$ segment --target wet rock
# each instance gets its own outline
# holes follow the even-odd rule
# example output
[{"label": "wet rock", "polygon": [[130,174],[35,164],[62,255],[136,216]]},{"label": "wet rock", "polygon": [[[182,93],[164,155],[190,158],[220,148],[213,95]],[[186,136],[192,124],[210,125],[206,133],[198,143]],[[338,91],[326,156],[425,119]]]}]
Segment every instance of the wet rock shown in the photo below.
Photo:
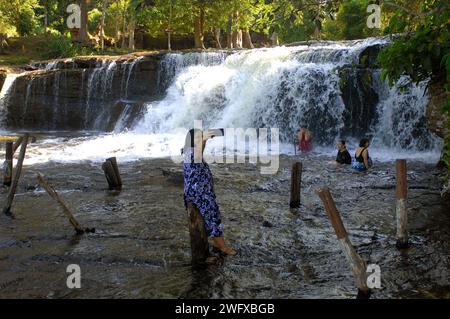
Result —
[{"label": "wet rock", "polygon": [[27,192],[31,192],[36,190],[39,186],[40,185],[29,185],[31,184],[27,185],[25,189],[26,189]]},{"label": "wet rock", "polygon": [[338,74],[340,78],[340,85],[342,94],[342,98],[346,107],[344,113],[345,129],[342,135],[353,136],[362,136],[368,132],[372,123],[377,117],[377,105],[379,101],[379,97],[374,88],[373,83],[373,73],[371,69],[365,68],[361,69],[350,66],[338,69]]},{"label": "wet rock", "polygon": [[450,93],[446,92],[443,82],[435,81],[431,81],[428,87],[428,94],[430,98],[426,111],[428,128],[437,135],[443,138],[445,134],[449,132],[449,126],[448,126],[450,119],[448,116],[443,113],[441,109],[444,103],[450,99]]},{"label": "wet rock", "polygon": [[183,184],[184,182],[184,177],[182,172],[180,171],[176,171],[163,169],[162,172],[163,176],[165,176],[169,182],[171,182],[177,184]]},{"label": "wet rock", "polygon": [[273,224],[266,220],[264,220],[263,224],[263,228],[264,227],[272,228],[273,226]]},{"label": "wet rock", "polygon": [[379,66],[377,62],[377,58],[379,53],[386,45],[381,44],[377,44],[375,45],[369,46],[363,50],[360,54],[359,59],[359,67],[366,68],[379,68]]},{"label": "wet rock", "polygon": [[7,75],[7,72],[4,70],[0,70],[0,92],[1,90]]},{"label": "wet rock", "polygon": [[[158,54],[141,57],[132,56],[110,57],[81,57],[73,59],[57,60],[50,65],[46,62],[38,63],[34,65],[43,69],[24,73],[16,79],[5,102],[6,114],[6,126],[10,129],[62,130],[82,130],[86,129],[111,130],[115,128],[115,123],[124,115],[131,123],[142,110],[143,102],[154,100],[159,93],[157,85],[158,81],[158,67],[160,58]],[[109,120],[95,121],[100,117]],[[136,105],[131,108],[126,105]],[[124,112],[131,112],[127,116]]]}]

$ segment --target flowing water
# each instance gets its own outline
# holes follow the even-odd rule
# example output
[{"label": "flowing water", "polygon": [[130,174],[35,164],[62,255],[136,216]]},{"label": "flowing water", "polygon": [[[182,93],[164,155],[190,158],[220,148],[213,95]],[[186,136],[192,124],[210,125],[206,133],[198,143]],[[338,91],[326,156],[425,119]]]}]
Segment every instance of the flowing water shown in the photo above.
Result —
[{"label": "flowing water", "polygon": [[[374,291],[373,298],[450,297],[449,266],[450,206],[440,196],[440,171],[435,167],[443,142],[427,130],[425,115],[427,100],[424,83],[400,89],[403,80],[391,89],[381,78],[379,69],[369,68],[369,88],[359,85],[357,74],[353,72],[344,86],[338,69],[357,64],[360,55],[367,47],[386,43],[382,38],[362,41],[229,52],[173,53],[164,55],[159,62],[156,84],[159,94],[143,103],[143,111],[137,117],[134,107],[138,98],[132,89],[139,84],[136,75],[146,58],[138,57],[123,64],[105,59],[81,74],[79,87],[84,131],[36,131],[37,141],[27,149],[24,172],[13,207],[14,219],[0,216],[0,297],[107,297],[308,298],[353,298],[356,293],[351,272],[315,191],[325,185],[330,187],[353,243],[364,259],[381,267],[382,288]],[[191,268],[186,212],[183,206],[181,165],[168,157],[178,155],[187,129],[193,126],[195,120],[203,120],[203,127],[279,129],[279,170],[273,175],[261,174],[261,163],[211,164],[227,240],[240,252],[235,257],[221,258],[218,264],[202,269]],[[395,180],[394,159],[408,158],[410,248],[400,252],[395,247]],[[335,140],[346,137],[351,153],[362,136],[371,137],[371,155],[375,161],[375,168],[367,174],[356,173],[347,167],[337,167],[332,163]],[[76,236],[61,211],[35,181],[38,170],[55,186],[81,224],[97,228],[94,234]],[[124,184],[122,193],[107,192],[101,162],[109,156],[117,156]],[[290,169],[293,161],[303,160],[302,205],[298,210],[289,209]],[[296,155],[292,141],[300,125],[307,125],[313,133],[315,150],[309,155]],[[243,153],[254,156],[252,147],[237,149],[234,143],[223,145],[223,139],[217,138],[207,144],[206,154]],[[82,268],[82,290],[71,290],[66,287],[66,266],[75,263]],[[53,106],[55,114],[68,110],[59,106],[59,93],[67,81],[67,73],[55,73]],[[115,95],[125,104],[110,132],[100,131],[111,117],[110,106]],[[0,101],[0,120],[7,111],[16,76],[8,76]],[[52,71],[62,66],[56,61],[40,67]],[[26,95],[25,104],[35,98],[30,90]],[[0,189],[0,201],[6,198],[7,188]],[[114,83],[119,76],[119,92],[114,91]],[[28,86],[45,85],[42,81],[30,82]],[[345,98],[345,87],[349,87],[353,94]],[[4,131],[18,134],[2,123]],[[367,94],[375,97],[369,103]]]}]

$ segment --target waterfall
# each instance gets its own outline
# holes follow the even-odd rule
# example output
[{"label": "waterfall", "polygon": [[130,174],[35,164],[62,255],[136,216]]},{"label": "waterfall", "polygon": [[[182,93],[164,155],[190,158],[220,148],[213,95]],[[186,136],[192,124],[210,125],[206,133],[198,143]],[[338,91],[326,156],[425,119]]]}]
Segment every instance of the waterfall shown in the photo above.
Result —
[{"label": "waterfall", "polygon": [[224,62],[226,58],[230,53],[225,51],[221,51],[217,52],[204,52],[196,53],[192,52],[188,53],[174,53],[166,54],[161,60],[158,71],[157,86],[160,92],[164,92],[170,86],[177,75],[188,67],[196,65],[209,66],[218,65]]},{"label": "waterfall", "polygon": [[[126,72],[125,73],[127,74],[126,81],[124,87],[124,89],[121,88],[121,96],[122,96],[126,99],[128,98],[130,81],[131,77],[132,77],[135,66],[144,58],[140,57],[136,59],[130,64],[125,65],[125,68],[129,70]],[[125,79],[125,77],[122,78]]]},{"label": "waterfall", "polygon": [[19,74],[13,74],[8,73],[2,87],[1,86],[0,95],[0,129],[1,129],[6,126],[5,125],[6,112],[7,112],[6,106],[6,102],[11,89],[12,89],[14,83]]},{"label": "waterfall", "polygon": [[[313,46],[282,47],[241,51],[217,57],[216,53],[203,53],[194,60],[190,55],[183,59],[183,54],[169,54],[164,58],[162,68],[168,78],[173,78],[162,101],[148,102],[146,117],[133,129],[137,133],[166,133],[181,127],[191,128],[194,120],[201,120],[206,127],[266,127],[279,128],[282,141],[289,143],[293,140],[297,129],[301,126],[308,126],[313,133],[315,143],[332,146],[338,137],[355,140],[366,136],[373,139],[374,145],[405,150],[429,150],[439,147],[440,140],[427,131],[425,113],[427,99],[424,95],[425,84],[415,85],[411,84],[405,92],[400,90],[400,83],[390,89],[381,79],[379,69],[368,69],[369,84],[364,89],[373,91],[375,110],[371,113],[363,108],[368,108],[365,94],[355,81],[349,87],[360,100],[355,107],[343,99],[340,76],[336,68],[348,66],[352,77],[357,76],[359,56],[364,49],[375,44],[384,44],[385,40],[371,40]],[[204,58],[210,54],[209,60]]]},{"label": "waterfall", "polygon": [[[425,112],[428,98],[425,92],[426,83],[404,85],[407,78],[402,79],[391,88],[382,80],[380,70],[374,63],[379,48],[389,43],[385,38],[341,42],[321,42],[316,44],[231,51],[213,51],[161,54],[137,57],[124,57],[69,61],[56,61],[39,67],[46,70],[38,81],[22,78],[20,84],[22,97],[9,99],[15,110],[26,111],[30,105],[38,105],[44,112],[22,123],[38,124],[40,129],[74,127],[80,130],[111,131],[115,137],[115,143],[110,136],[103,143],[102,138],[86,141],[84,146],[70,151],[65,158],[75,158],[89,149],[89,158],[103,158],[105,154],[117,155],[118,150],[128,159],[145,156],[167,156],[169,151],[177,152],[187,129],[192,127],[195,120],[203,120],[203,127],[228,128],[279,128],[281,142],[288,146],[281,151],[293,152],[292,143],[299,127],[306,126],[311,130],[316,151],[329,153],[338,138],[345,138],[352,149],[363,136],[371,139],[373,155],[388,159],[407,152],[412,159],[425,154],[436,161],[443,143],[427,129]],[[2,90],[0,102],[0,120],[5,118],[6,100],[14,79],[9,75]],[[53,85],[53,90],[45,89],[47,81]],[[12,120],[17,126],[21,118]],[[50,126],[46,120],[54,117]],[[44,114],[47,107],[53,111]],[[14,97],[19,95],[15,88]]]}]

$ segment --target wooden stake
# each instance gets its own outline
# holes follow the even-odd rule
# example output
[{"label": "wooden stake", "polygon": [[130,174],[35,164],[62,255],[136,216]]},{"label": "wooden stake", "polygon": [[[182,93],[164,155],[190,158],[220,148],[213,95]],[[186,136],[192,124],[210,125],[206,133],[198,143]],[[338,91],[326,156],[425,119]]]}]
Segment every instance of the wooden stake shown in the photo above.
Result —
[{"label": "wooden stake", "polygon": [[117,179],[118,185],[118,186],[122,187],[122,181],[121,176],[119,171],[117,162],[116,157],[110,157],[112,158],[108,158],[107,161],[110,161],[114,170]]},{"label": "wooden stake", "polygon": [[95,232],[95,229],[88,229],[90,228],[83,229],[79,223],[77,221],[66,205],[63,201],[59,196],[54,188],[47,182],[45,180],[42,175],[38,172],[37,177],[39,183],[56,202],[62,207],[64,214],[68,217],[69,221],[74,228],[77,234],[82,234],[85,232]]},{"label": "wooden stake", "polygon": [[406,160],[402,159],[398,159],[396,162],[396,178],[397,182],[396,187],[396,209],[397,231],[397,238],[396,247],[400,249],[406,248],[409,246],[408,241],[408,233],[407,210],[407,204],[406,206],[407,198],[407,167]]},{"label": "wooden stake", "polygon": [[370,294],[370,290],[367,285],[367,281],[366,264],[356,251],[348,237],[348,235],[331,194],[328,188],[324,187],[317,192],[324,205],[325,209],[341,245],[347,259],[350,264],[356,283],[358,290],[358,297],[368,298]]},{"label": "wooden stake", "polygon": [[19,155],[18,162],[16,168],[14,172],[13,179],[9,193],[6,202],[6,204],[3,210],[3,213],[9,215],[11,214],[11,208],[13,200],[14,200],[15,194],[21,174],[25,155],[28,142],[29,135],[27,134],[26,134],[23,139]]},{"label": "wooden stake", "polygon": [[299,208],[300,206],[301,181],[302,171],[302,163],[301,162],[297,162],[292,165],[291,179],[291,186],[290,203],[290,207],[293,208]]},{"label": "wooden stake", "polygon": [[25,137],[21,136],[14,142],[13,150],[13,154],[15,153],[18,148],[21,144],[24,138]]},{"label": "wooden stake", "polygon": [[14,143],[12,142],[7,142],[6,145],[5,163],[4,166],[4,174],[3,185],[7,186],[11,186],[13,170],[13,149]]},{"label": "wooden stake", "polygon": [[105,174],[109,187],[110,190],[121,190],[122,186],[122,184],[119,171],[118,172],[117,162],[115,158],[112,158],[108,159],[103,163],[102,168]]},{"label": "wooden stake", "polygon": [[189,202],[187,206],[187,210],[189,221],[189,228],[191,249],[192,263],[197,264],[205,263],[207,259],[210,255],[209,250],[208,238],[205,227],[204,221],[198,208],[193,204]]}]

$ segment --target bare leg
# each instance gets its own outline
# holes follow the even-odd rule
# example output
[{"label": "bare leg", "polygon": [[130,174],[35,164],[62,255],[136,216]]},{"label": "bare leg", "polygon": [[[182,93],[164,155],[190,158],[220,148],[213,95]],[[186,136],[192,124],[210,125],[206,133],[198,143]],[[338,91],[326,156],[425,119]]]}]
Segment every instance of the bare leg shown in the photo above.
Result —
[{"label": "bare leg", "polygon": [[236,253],[236,251],[232,248],[226,245],[223,237],[214,237],[213,239],[214,247],[215,247],[225,254],[228,255],[235,255]]}]

